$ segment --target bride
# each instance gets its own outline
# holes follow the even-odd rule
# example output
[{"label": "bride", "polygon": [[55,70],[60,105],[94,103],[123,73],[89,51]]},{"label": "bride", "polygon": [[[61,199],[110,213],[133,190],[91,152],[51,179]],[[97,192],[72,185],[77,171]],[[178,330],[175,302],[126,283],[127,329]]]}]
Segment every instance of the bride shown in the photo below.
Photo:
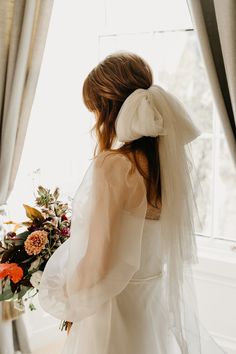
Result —
[{"label": "bride", "polygon": [[71,237],[52,256],[46,266],[40,285],[39,300],[44,310],[59,319],[70,321],[72,326],[63,349],[63,354],[213,354],[224,353],[205,329],[198,318],[193,279],[191,273],[191,265],[198,262],[194,232],[195,201],[191,175],[194,171],[188,144],[200,135],[181,103],[171,94],[153,83],[152,71],[147,63],[140,57],[131,53],[122,52],[110,55],[93,69],[84,82],[83,95],[85,104],[90,111],[94,112],[96,121],[94,127],[98,140],[93,159],[73,199]]}]

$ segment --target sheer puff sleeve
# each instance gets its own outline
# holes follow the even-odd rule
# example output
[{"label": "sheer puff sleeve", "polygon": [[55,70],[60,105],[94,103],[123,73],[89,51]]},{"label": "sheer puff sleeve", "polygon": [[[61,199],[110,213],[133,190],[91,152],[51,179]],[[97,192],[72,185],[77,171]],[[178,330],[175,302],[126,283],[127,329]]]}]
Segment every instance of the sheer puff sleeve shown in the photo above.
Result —
[{"label": "sheer puff sleeve", "polygon": [[57,318],[75,322],[93,314],[110,299],[121,292],[138,269],[140,264],[142,234],[147,206],[146,195],[146,190],[143,178],[133,166],[130,160],[123,154],[105,151],[99,154],[91,163],[73,199],[71,233],[70,238],[60,247],[56,251],[48,261],[41,280],[39,295],[39,301],[44,310]]}]

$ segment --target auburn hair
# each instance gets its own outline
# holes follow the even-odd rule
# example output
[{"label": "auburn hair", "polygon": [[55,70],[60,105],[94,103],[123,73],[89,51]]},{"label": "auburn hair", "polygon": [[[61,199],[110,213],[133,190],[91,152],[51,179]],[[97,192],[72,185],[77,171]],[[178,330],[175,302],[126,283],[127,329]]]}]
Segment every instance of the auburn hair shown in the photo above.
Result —
[{"label": "auburn hair", "polygon": [[[113,149],[114,144],[117,140],[115,128],[115,121],[122,105],[126,98],[134,91],[139,88],[148,89],[153,83],[153,77],[151,68],[141,57],[135,54],[127,52],[122,52],[109,55],[92,70],[84,81],[83,88],[83,99],[86,106],[90,111],[95,113],[96,117],[95,125],[92,127],[91,132],[95,131],[97,138],[97,143],[94,152],[94,157],[99,153],[103,151],[108,150],[114,153],[120,153],[124,154],[130,159],[129,153],[132,154],[135,165],[146,181],[147,193],[147,199],[150,204],[156,207],[161,200],[161,192],[160,169],[158,144],[159,142],[159,137],[142,137],[128,143],[125,143],[117,149]],[[140,152],[145,155],[148,163],[148,174],[143,170],[136,155]],[[153,202],[153,194],[154,196],[154,205]]]}]

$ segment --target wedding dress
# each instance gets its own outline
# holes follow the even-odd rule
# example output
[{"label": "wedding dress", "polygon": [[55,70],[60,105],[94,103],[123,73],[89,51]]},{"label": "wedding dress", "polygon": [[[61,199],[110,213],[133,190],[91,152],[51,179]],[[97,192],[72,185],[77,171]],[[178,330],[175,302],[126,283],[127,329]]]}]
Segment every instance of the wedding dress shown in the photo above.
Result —
[{"label": "wedding dress", "polygon": [[183,330],[186,335],[187,346],[180,341],[174,315],[170,316],[166,294],[165,228],[163,228],[162,213],[160,215],[147,204],[145,183],[143,178],[127,157],[119,153],[106,151],[99,154],[91,163],[73,199],[71,236],[53,255],[47,263],[40,285],[39,300],[44,310],[59,319],[63,319],[74,322],[62,352],[64,354],[220,354],[224,353],[200,324],[200,332],[196,332],[196,316],[192,303],[188,303],[188,297],[182,298],[189,320],[185,321]]}]

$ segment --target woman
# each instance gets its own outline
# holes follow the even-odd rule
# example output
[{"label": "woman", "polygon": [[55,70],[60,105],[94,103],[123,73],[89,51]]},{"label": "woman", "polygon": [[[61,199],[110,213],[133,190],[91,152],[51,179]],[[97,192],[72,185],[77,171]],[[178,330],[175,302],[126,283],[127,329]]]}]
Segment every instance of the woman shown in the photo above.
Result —
[{"label": "woman", "polygon": [[191,163],[186,145],[198,136],[199,132],[178,100],[159,86],[154,85],[151,69],[143,59],[133,53],[117,53],[107,57],[92,70],[84,82],[83,96],[86,107],[95,114],[96,122],[94,127],[98,140],[93,159],[74,197],[71,232],[71,237],[56,251],[47,264],[41,283],[39,297],[42,307],[57,318],[67,320],[73,323],[63,350],[63,354],[200,354],[215,354],[223,352],[198,322],[190,265],[197,261],[193,222],[194,200],[190,177]]}]

